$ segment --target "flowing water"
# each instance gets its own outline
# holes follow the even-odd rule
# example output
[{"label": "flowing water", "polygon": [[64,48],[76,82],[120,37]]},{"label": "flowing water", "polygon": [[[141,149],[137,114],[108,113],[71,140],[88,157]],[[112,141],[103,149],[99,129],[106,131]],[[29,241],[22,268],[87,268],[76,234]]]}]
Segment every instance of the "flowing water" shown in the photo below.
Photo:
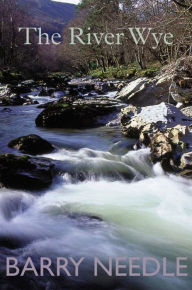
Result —
[{"label": "flowing water", "polygon": [[[27,257],[32,257],[37,264],[38,257],[49,257],[53,260],[57,257],[85,257],[84,263],[82,264],[79,277],[71,277],[64,282],[70,286],[62,287],[62,281],[51,282],[47,276],[45,280],[38,278],[37,286],[30,289],[103,289],[190,290],[192,281],[190,277],[192,260],[192,182],[172,175],[165,175],[159,165],[151,166],[148,149],[142,149],[138,151],[129,151],[122,155],[111,150],[114,144],[120,140],[121,136],[119,129],[103,128],[84,130],[73,130],[43,129],[35,127],[35,118],[41,110],[32,105],[25,107],[10,107],[11,111],[0,111],[0,144],[1,152],[17,152],[7,147],[9,141],[19,136],[34,133],[43,137],[55,145],[57,149],[52,154],[43,155],[54,160],[62,174],[55,179],[53,185],[44,192],[32,194],[28,192],[5,189],[0,189],[0,238],[1,248],[0,257],[2,261],[8,256],[15,257],[23,264]],[[163,257],[167,257],[168,272],[175,272],[175,257],[188,257],[189,272],[189,277],[163,277],[161,269],[159,274],[154,277],[117,277],[113,279],[102,273],[99,278],[93,277],[93,268],[91,264],[94,257],[99,257],[107,265],[108,257],[127,257],[152,257],[162,261]],[[6,289],[16,289],[11,287],[13,281],[11,277],[0,284]],[[78,181],[77,176],[79,172],[85,173],[83,181]],[[19,285],[17,289],[27,289],[23,285]],[[153,270],[154,266],[152,262],[149,269]],[[75,177],[70,174],[76,172]],[[9,249],[5,246],[9,243]],[[5,267],[1,262],[1,268]]]}]

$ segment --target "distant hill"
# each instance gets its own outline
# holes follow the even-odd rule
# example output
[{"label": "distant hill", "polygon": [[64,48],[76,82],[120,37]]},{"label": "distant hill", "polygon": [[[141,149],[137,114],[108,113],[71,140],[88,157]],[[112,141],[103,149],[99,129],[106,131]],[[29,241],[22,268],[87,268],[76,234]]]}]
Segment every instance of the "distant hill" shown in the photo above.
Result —
[{"label": "distant hill", "polygon": [[18,3],[27,10],[28,13],[32,18],[33,25],[38,27],[42,27],[43,31],[46,32],[50,34],[56,32],[61,32],[65,26],[69,23],[70,20],[74,18],[76,9],[76,5],[72,4],[58,2],[54,2],[50,0],[18,0]]}]

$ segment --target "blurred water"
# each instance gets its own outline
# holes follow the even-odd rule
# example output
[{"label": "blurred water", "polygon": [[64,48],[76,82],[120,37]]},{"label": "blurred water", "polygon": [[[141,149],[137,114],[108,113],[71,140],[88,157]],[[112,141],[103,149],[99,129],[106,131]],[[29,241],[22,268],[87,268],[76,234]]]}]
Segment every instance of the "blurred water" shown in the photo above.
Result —
[{"label": "blurred water", "polygon": [[[0,112],[0,147],[2,152],[14,152],[14,150],[8,149],[7,144],[12,138],[31,133],[38,134],[57,146],[57,151],[43,156],[54,159],[62,174],[47,191],[32,195],[28,192],[0,189],[0,230],[1,258],[7,255],[5,240],[10,242],[10,247],[15,246],[14,251],[10,250],[12,256],[17,257],[22,265],[28,255],[36,259],[40,256],[53,257],[61,256],[86,257],[87,261],[82,267],[81,277],[76,283],[95,281],[91,272],[90,261],[96,256],[101,257],[105,261],[110,257],[155,257],[161,261],[163,257],[168,257],[168,267],[170,271],[175,271],[175,257],[188,257],[189,263],[192,263],[192,182],[172,175],[165,175],[159,165],[152,166],[149,157],[149,150],[130,151],[123,155],[112,154],[108,151],[119,138],[120,133],[117,129],[101,128],[85,130],[48,130],[35,127],[34,119],[41,110],[33,106],[26,107],[11,107],[12,112]],[[152,278],[144,278],[132,279],[133,283],[139,282],[139,288],[129,288],[130,280],[126,278],[121,279],[123,289],[191,290],[191,277],[183,278],[179,277],[169,278],[162,277],[162,273]],[[83,182],[73,182],[72,173],[84,172],[87,179]],[[99,289],[106,282],[106,289],[118,289],[111,286],[111,280],[96,280]]]}]

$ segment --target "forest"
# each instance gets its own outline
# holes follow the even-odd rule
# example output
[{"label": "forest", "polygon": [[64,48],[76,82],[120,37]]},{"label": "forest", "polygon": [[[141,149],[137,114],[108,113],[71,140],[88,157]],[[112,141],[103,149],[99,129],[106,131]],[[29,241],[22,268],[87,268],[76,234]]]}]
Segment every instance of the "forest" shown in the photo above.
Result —
[{"label": "forest", "polygon": [[[59,46],[51,45],[47,51],[46,45],[38,46],[36,41],[37,35],[33,32],[34,43],[29,47],[24,45],[25,35],[18,32],[18,27],[29,27],[34,25],[34,21],[28,6],[23,6],[16,0],[1,0],[0,19],[1,23],[0,30],[0,68],[2,73],[8,70],[14,70],[28,75],[32,75],[38,73],[42,74],[50,72],[67,72],[78,75],[95,73],[99,72],[105,74],[106,71],[114,71],[111,76],[116,77],[121,77],[134,74],[136,69],[143,70],[149,69],[148,74],[153,73],[162,66],[178,59],[183,56],[190,56],[192,52],[191,30],[192,22],[192,5],[191,1],[185,0],[105,0],[82,0],[77,7],[75,15],[67,25],[63,25],[63,41]],[[171,42],[162,41],[154,48],[152,36],[145,44],[141,41],[136,43],[130,32],[130,27],[145,27],[147,31],[150,27],[155,35],[161,33],[163,35],[168,33],[174,37]],[[110,41],[110,45],[104,41],[100,42],[93,40],[90,45],[84,46],[84,41],[86,41],[87,33],[92,34],[102,33],[106,34],[110,33],[114,35],[123,34],[122,45],[117,45]],[[71,35],[70,27],[80,27],[84,33],[82,40],[73,46],[69,44]]]}]

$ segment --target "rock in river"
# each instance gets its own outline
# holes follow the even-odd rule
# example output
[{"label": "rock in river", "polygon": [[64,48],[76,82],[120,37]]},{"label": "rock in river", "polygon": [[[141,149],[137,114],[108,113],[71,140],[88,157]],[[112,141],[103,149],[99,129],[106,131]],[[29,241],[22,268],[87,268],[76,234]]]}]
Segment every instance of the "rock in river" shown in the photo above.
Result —
[{"label": "rock in river", "polygon": [[187,106],[189,107],[186,107],[182,109],[181,110],[183,114],[187,116],[192,118],[192,106]]},{"label": "rock in river", "polygon": [[151,148],[151,158],[153,162],[160,162],[166,171],[179,171],[183,153],[192,151],[192,135],[191,130],[192,118],[189,117],[183,114],[179,109],[172,105],[164,103],[158,105],[139,108],[131,106],[123,109],[122,112],[123,116],[121,122],[122,126],[122,130],[125,136],[137,139],[139,147],[142,144]]},{"label": "rock in river", "polygon": [[20,137],[9,142],[8,146],[12,148],[14,148],[24,153],[35,155],[39,154],[43,154],[48,153],[54,150],[54,148],[50,143],[39,136],[34,134],[30,134],[32,135],[24,136]]},{"label": "rock in river", "polygon": [[[186,116],[178,109],[174,106],[163,102],[163,103],[154,106],[150,106],[139,108],[133,107],[133,106],[125,108],[122,111],[123,115],[122,120],[122,126],[123,132],[127,137],[131,137],[138,138],[141,133],[147,131],[153,133],[158,130],[162,130],[164,131],[168,128],[173,128],[179,124],[183,126],[189,126],[192,122],[192,118]],[[132,115],[130,117],[130,111],[130,107]]]},{"label": "rock in river", "polygon": [[180,176],[191,178],[192,178],[192,151],[190,152],[184,153],[181,158],[180,168],[181,168]]},{"label": "rock in river", "polygon": [[1,186],[11,188],[17,189],[34,190],[40,190],[49,186],[52,182],[52,171],[54,166],[48,159],[44,158],[33,158],[26,155],[22,155],[4,154],[0,154],[0,182]]},{"label": "rock in river", "polygon": [[121,100],[126,103],[134,105],[146,106],[150,105],[154,105],[167,100],[168,98],[167,92],[169,88],[169,84],[168,86],[166,82],[166,85],[158,84],[157,80],[151,80],[147,78],[139,78],[137,79],[132,81],[125,86],[121,91],[117,93],[116,98]]},{"label": "rock in river", "polygon": [[113,101],[106,98],[94,98],[92,99],[90,98],[86,100],[78,100],[72,103],[66,103],[62,98],[60,101],[56,102],[49,106],[43,111],[40,114],[36,119],[36,125],[41,127],[60,128],[88,128],[101,126],[106,124],[110,119],[107,119],[111,114],[117,111],[118,101]]},{"label": "rock in river", "polygon": [[20,96],[15,94],[11,94],[10,96],[3,97],[1,100],[0,106],[13,106],[28,105],[39,104],[38,101],[34,100],[33,100],[29,97],[25,96],[27,97],[20,97]]}]

